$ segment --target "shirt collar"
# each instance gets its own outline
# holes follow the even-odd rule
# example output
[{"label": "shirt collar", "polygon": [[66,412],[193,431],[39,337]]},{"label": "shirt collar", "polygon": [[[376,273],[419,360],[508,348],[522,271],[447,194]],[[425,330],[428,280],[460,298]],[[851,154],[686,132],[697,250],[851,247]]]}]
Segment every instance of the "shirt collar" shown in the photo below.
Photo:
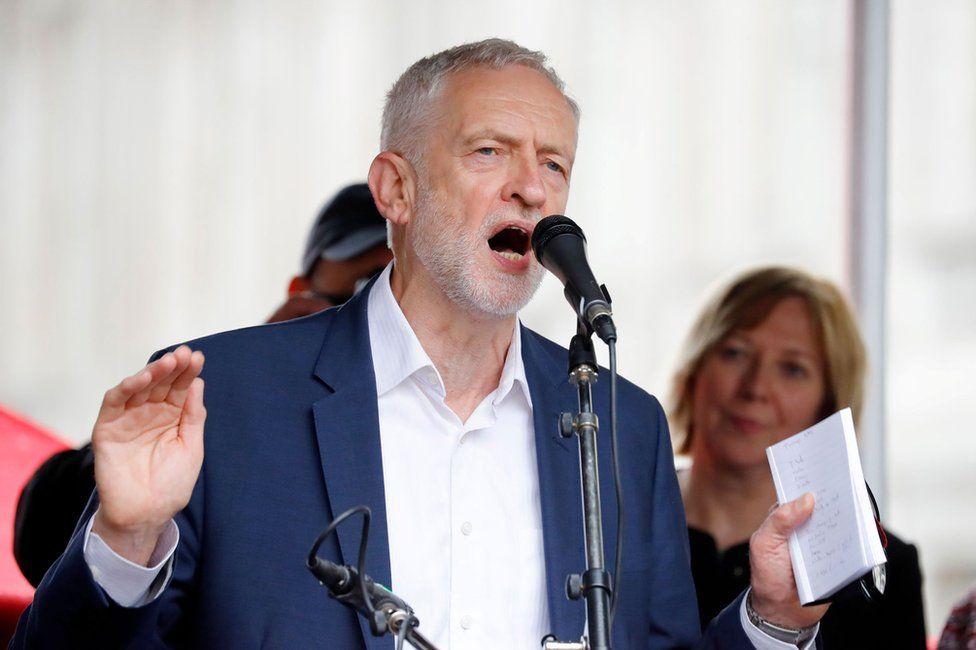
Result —
[{"label": "shirt collar", "polygon": [[[367,312],[371,348],[378,396],[384,395],[413,375],[426,369],[437,377],[436,385],[431,388],[443,398],[446,394],[439,373],[403,314],[392,292],[390,278],[393,265],[391,261],[381,273],[375,282],[368,297]],[[512,338],[493,401],[496,405],[507,396],[514,386],[519,386],[528,406],[532,404],[522,356],[520,322],[515,323]]]}]

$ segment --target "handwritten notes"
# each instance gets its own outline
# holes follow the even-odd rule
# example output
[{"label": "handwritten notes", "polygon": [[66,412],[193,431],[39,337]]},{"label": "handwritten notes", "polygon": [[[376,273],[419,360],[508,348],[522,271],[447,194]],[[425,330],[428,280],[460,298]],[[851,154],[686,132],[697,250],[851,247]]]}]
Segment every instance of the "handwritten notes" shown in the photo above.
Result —
[{"label": "handwritten notes", "polygon": [[875,523],[861,468],[850,409],[844,409],[815,425],[766,449],[778,499],[782,503],[793,500],[809,491],[815,496],[814,514],[791,535],[789,542],[791,557],[801,603],[805,604],[827,597],[886,560]]}]

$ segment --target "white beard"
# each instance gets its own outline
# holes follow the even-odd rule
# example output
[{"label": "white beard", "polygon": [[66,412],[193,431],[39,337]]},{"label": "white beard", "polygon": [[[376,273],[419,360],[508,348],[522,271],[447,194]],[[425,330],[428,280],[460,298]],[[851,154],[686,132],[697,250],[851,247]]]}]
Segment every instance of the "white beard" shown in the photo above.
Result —
[{"label": "white beard", "polygon": [[[409,244],[420,262],[451,301],[465,309],[483,316],[498,318],[514,315],[529,302],[541,283],[546,270],[534,260],[525,274],[516,275],[497,268],[479,269],[477,264],[478,254],[499,223],[512,219],[512,214],[490,213],[477,232],[466,230],[460,220],[449,215],[447,210],[430,196],[434,193],[422,185],[419,189],[414,213],[412,238]],[[535,223],[541,218],[537,211],[519,210],[517,216]]]}]

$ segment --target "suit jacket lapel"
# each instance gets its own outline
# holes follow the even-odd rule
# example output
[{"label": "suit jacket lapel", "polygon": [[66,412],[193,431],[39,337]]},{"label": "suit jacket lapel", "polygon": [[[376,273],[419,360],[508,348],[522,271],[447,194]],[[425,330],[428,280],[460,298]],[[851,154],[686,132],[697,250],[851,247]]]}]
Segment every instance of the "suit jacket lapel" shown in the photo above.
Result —
[{"label": "suit jacket lapel", "polygon": [[556,359],[543,345],[538,336],[522,326],[523,361],[532,399],[543,530],[547,589],[551,631],[562,640],[578,639],[582,633],[585,620],[585,604],[581,601],[570,601],[565,594],[565,580],[570,573],[581,573],[585,568],[582,510],[580,490],[578,445],[574,439],[563,439],[558,432],[558,419],[560,412],[578,412],[578,401],[575,391],[568,382],[567,358]]},{"label": "suit jacket lapel", "polygon": [[[369,291],[365,290],[337,311],[325,339],[314,373],[329,387],[329,394],[313,404],[314,422],[327,493],[334,517],[357,505],[367,505],[372,513],[367,550],[367,572],[377,582],[388,586],[391,582],[391,574],[376,390],[369,338],[366,305]],[[356,566],[362,523],[356,518],[339,526],[337,533],[343,563]],[[365,618],[358,617],[365,645],[371,650],[388,650],[390,639],[373,637]]]},{"label": "suit jacket lapel", "polygon": [[[391,573],[377,402],[366,311],[368,288],[338,310],[327,334],[314,373],[329,389],[329,394],[313,404],[314,424],[329,502],[335,517],[357,505],[366,504],[373,511],[367,550],[368,572],[373,579],[385,585],[391,584]],[[584,631],[585,605],[580,601],[569,601],[565,595],[565,578],[586,568],[582,535],[583,524],[579,491],[579,464],[576,440],[560,438],[557,426],[559,413],[578,410],[576,394],[567,381],[566,359],[557,359],[546,349],[537,335],[522,327],[523,359],[532,399],[543,528],[547,591],[551,631],[561,639],[575,639]],[[352,521],[339,527],[337,534],[343,563],[356,565],[361,527]],[[358,617],[365,645],[371,650],[387,650],[389,639],[373,637],[364,618]]]}]

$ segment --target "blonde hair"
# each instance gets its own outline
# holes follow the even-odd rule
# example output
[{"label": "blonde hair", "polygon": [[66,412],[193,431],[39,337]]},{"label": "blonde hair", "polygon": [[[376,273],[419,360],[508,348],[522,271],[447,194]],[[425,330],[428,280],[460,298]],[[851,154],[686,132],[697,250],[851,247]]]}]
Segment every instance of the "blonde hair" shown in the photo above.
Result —
[{"label": "blonde hair", "polygon": [[735,331],[752,329],[763,321],[781,300],[788,297],[799,297],[806,303],[824,360],[826,392],[821,414],[825,416],[841,408],[851,406],[856,424],[863,401],[863,384],[867,365],[865,347],[852,311],[840,290],[830,281],[814,277],[801,270],[789,267],[773,266],[752,270],[736,277],[706,303],[693,326],[684,344],[673,380],[669,418],[676,454],[689,454],[694,427],[691,421],[692,399],[695,379],[706,357],[727,337]]}]

